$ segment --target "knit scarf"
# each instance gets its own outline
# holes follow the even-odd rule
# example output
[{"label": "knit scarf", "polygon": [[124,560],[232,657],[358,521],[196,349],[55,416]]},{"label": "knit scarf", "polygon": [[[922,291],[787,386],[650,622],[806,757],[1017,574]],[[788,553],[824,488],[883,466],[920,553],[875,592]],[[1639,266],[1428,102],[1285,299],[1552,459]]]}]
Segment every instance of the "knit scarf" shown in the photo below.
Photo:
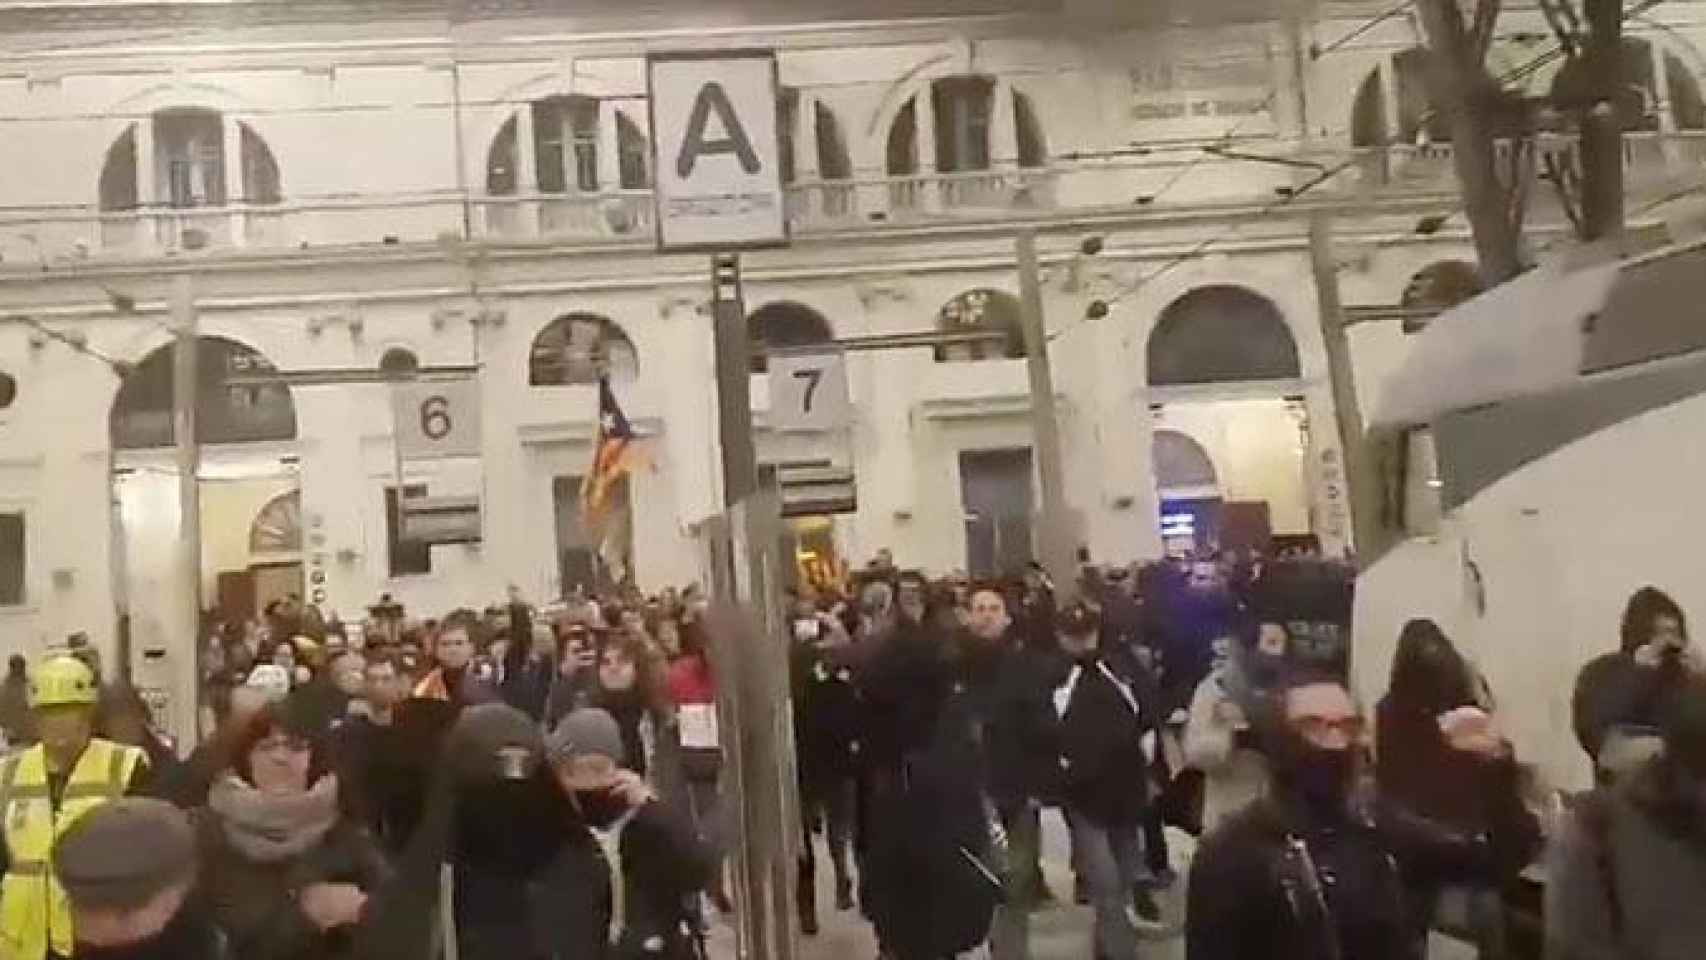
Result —
[{"label": "knit scarf", "polygon": [[252,861],[264,863],[278,862],[301,854],[317,845],[337,821],[337,780],[331,776],[323,777],[306,792],[294,796],[263,793],[235,775],[227,775],[215,784],[209,794],[208,806],[219,818],[226,838],[237,851]]}]

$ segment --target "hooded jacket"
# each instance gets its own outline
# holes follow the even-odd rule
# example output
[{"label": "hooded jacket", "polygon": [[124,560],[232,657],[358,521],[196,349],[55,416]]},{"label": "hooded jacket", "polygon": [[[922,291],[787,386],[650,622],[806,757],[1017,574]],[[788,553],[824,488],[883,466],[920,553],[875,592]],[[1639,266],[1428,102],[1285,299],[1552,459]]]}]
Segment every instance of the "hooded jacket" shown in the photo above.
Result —
[{"label": "hooded jacket", "polygon": [[1578,740],[1589,757],[1597,760],[1607,734],[1622,726],[1657,730],[1660,710],[1669,693],[1688,676],[1679,663],[1645,668],[1633,659],[1637,650],[1649,641],[1654,618],[1670,615],[1686,628],[1681,611],[1663,593],[1648,587],[1632,596],[1623,619],[1619,652],[1606,654],[1588,663],[1579,673],[1572,700],[1572,722]]}]

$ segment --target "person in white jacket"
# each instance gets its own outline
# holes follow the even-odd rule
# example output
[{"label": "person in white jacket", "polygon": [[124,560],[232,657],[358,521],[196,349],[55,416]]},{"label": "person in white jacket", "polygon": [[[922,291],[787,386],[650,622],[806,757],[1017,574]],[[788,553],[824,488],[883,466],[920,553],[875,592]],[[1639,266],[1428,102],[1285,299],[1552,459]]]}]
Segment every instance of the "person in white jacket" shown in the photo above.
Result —
[{"label": "person in white jacket", "polygon": [[1231,638],[1217,641],[1218,664],[1193,693],[1182,746],[1187,766],[1204,774],[1202,826],[1205,836],[1223,820],[1266,793],[1269,773],[1267,761],[1256,745],[1252,722],[1262,696],[1277,680],[1288,654],[1289,638],[1283,626],[1276,623],[1262,623],[1252,643]]}]

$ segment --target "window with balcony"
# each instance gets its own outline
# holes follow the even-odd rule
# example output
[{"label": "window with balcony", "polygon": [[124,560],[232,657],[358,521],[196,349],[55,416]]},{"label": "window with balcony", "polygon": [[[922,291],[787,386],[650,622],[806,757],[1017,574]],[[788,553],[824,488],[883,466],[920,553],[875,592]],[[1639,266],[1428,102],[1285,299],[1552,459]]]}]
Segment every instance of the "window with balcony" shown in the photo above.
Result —
[{"label": "window with balcony", "polygon": [[[1638,37],[1625,37],[1622,42],[1620,62],[1623,96],[1620,104],[1625,132],[1657,132],[1669,125],[1676,130],[1706,130],[1706,111],[1696,79],[1688,66],[1674,53],[1655,49],[1651,43]],[[1590,81],[1582,60],[1578,58],[1566,62],[1552,82],[1551,95],[1560,104],[1578,103],[1588,95]],[[1658,73],[1662,59],[1664,85],[1661,91]]]},{"label": "window with balcony", "polygon": [[[640,126],[625,109],[613,110],[613,122],[608,131],[601,120],[600,100],[584,96],[559,96],[533,102],[527,106],[526,125],[532,132],[533,183],[528,183],[519,152],[523,118],[519,113],[503,123],[489,148],[486,171],[486,193],[495,197],[534,192],[545,194],[595,194],[605,190],[644,190],[650,186],[649,143]],[[614,158],[613,170],[606,170],[606,158]]]},{"label": "window with balcony", "polygon": [[988,289],[979,289],[960,294],[943,306],[938,316],[938,329],[946,333],[995,334],[989,338],[937,346],[934,351],[936,362],[974,362],[988,360],[1021,359],[1026,356],[1021,326],[1021,306],[1017,298],[1005,292]]},{"label": "window with balcony", "polygon": [[559,316],[541,331],[532,345],[529,364],[529,384],[533,386],[556,386],[597,383],[601,375],[607,375],[616,381],[632,381],[638,377],[638,356],[632,341],[618,324],[601,315],[577,312]]},{"label": "window with balcony", "polygon": [[[148,120],[145,132],[137,123],[124,129],[108,149],[99,182],[99,203],[101,210],[115,212],[151,207],[182,209],[221,207],[236,201],[256,206],[278,204],[282,198],[280,171],[273,154],[263,138],[247,124],[210,110],[190,108],[158,111]],[[228,151],[227,137],[237,138],[235,158]],[[227,169],[229,159],[237,160],[237,170]]]},{"label": "window with balcony", "polygon": [[768,371],[766,350],[804,347],[831,342],[834,338],[830,323],[818,311],[799,303],[783,301],[765,305],[750,315],[748,322],[749,337],[753,347],[750,356],[750,370],[756,374]]},{"label": "window with balcony", "polygon": [[[987,76],[957,76],[935,80],[928,89],[907,101],[896,114],[887,140],[887,166],[890,176],[912,176],[923,172],[960,173],[990,170],[997,158],[1012,156],[1020,167],[1041,167],[1047,164],[1046,139],[1037,113],[1029,97],[1015,89],[1005,92],[1012,101],[1004,102],[995,79]],[[1010,108],[1013,116],[1012,143],[995,143],[996,110]],[[921,103],[927,103],[932,118],[929,145],[934,156],[933,165],[923,153],[919,130]]]}]

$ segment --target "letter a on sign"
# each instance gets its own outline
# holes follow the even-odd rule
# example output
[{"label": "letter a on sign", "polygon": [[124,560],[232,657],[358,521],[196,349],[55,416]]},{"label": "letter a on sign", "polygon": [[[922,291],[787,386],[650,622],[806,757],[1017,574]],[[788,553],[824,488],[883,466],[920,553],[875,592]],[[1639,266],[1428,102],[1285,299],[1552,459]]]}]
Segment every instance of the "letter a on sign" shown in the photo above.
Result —
[{"label": "letter a on sign", "polygon": [[[701,155],[735,153],[742,169],[748,174],[758,174],[761,169],[761,164],[721,84],[713,80],[704,85],[695,101],[689,120],[687,132],[676,164],[678,175],[685,179],[691,177],[697,161]],[[711,141],[705,140],[707,124],[712,110],[716,112],[725,132],[723,139]]]},{"label": "letter a on sign", "polygon": [[711,53],[656,54],[648,58],[659,247],[663,250],[728,251],[786,243],[787,233],[778,130],[778,88],[775,55],[768,51],[733,51]]}]

